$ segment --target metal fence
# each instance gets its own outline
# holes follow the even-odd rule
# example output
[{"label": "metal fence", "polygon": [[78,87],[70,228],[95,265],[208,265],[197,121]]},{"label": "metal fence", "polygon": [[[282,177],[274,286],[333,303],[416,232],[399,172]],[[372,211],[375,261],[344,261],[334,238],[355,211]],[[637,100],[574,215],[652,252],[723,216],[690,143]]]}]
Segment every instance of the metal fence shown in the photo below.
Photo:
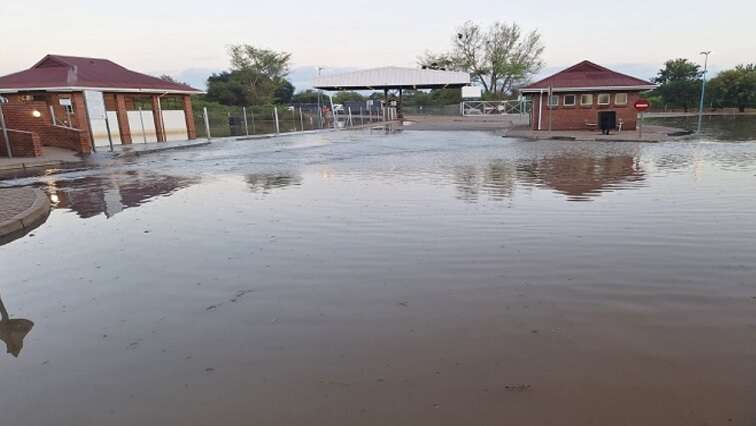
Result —
[{"label": "metal fence", "polygon": [[194,112],[194,119],[197,137],[204,138],[232,137],[237,136],[271,135],[334,128],[352,128],[396,119],[396,108],[362,109],[355,111],[350,107],[338,111],[334,114],[329,110],[320,110],[317,105],[303,104],[286,107],[268,106],[232,107],[204,107]]},{"label": "metal fence", "polygon": [[463,101],[459,107],[463,116],[505,115],[524,115],[529,114],[531,106],[531,102],[526,100],[510,100],[506,101]]},{"label": "metal fence", "polygon": [[451,104],[449,105],[410,105],[402,106],[402,112],[407,115],[436,116],[450,116],[454,115],[458,116],[460,113],[460,104]]}]

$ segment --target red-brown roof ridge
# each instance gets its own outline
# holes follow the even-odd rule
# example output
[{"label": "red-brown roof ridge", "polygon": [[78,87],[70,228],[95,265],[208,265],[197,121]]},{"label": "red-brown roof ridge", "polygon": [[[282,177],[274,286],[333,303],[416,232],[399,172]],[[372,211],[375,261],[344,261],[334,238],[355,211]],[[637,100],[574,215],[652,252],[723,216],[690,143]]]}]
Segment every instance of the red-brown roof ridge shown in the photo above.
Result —
[{"label": "red-brown roof ridge", "polygon": [[562,89],[573,88],[608,87],[644,87],[651,88],[655,85],[648,81],[612,70],[597,64],[588,60],[584,60],[576,64],[554,74],[526,86],[520,89],[524,91],[538,89],[558,88]]},{"label": "red-brown roof ridge", "polygon": [[201,93],[201,91],[183,83],[175,83],[128,69],[108,59],[50,54],[48,54],[29,69],[0,77],[0,89],[12,90],[79,89],[83,88],[159,92]]}]

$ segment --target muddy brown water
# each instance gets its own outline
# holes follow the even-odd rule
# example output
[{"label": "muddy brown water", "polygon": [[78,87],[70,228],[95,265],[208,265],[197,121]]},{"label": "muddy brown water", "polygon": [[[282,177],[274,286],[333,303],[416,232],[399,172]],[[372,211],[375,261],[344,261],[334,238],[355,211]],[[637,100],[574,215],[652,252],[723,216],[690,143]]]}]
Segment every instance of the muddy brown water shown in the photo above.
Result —
[{"label": "muddy brown water", "polygon": [[652,144],[517,141],[481,132],[407,132],[347,132],[217,144],[189,151],[166,153],[106,168],[5,181],[4,185],[35,185],[46,190],[57,205],[47,222],[30,235],[0,247],[0,296],[11,318],[34,322],[31,330],[0,325],[0,336],[24,344],[17,357],[0,353],[0,416],[6,425],[755,425],[756,413],[756,143],[703,140]]}]

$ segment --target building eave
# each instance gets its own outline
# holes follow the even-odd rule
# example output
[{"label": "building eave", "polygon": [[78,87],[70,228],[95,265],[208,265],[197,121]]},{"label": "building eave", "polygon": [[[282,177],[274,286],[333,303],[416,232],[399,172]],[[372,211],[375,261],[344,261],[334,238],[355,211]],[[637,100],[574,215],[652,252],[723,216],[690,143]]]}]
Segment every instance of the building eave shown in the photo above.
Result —
[{"label": "building eave", "polygon": [[520,93],[526,94],[541,93],[546,93],[550,90],[553,92],[585,92],[608,91],[641,91],[652,90],[657,87],[654,85],[638,85],[636,86],[605,86],[583,87],[569,87],[535,88],[526,88],[520,89]]},{"label": "building eave", "polygon": [[46,87],[0,88],[0,93],[14,93],[40,91],[53,92],[80,92],[88,90],[107,92],[132,93],[157,94],[178,94],[195,95],[204,94],[207,92],[196,90],[157,89],[143,88],[121,88],[99,87],[67,86],[65,87]]}]

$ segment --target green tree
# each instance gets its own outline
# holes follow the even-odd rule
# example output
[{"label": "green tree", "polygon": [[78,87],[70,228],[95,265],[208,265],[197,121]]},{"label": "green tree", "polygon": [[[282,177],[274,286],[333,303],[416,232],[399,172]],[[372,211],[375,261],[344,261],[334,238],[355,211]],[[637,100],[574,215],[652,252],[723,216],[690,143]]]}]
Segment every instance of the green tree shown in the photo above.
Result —
[{"label": "green tree", "polygon": [[207,93],[205,97],[208,101],[215,102],[226,105],[247,105],[251,104],[251,98],[245,82],[240,79],[238,73],[225,71],[224,72],[212,74],[208,79],[207,84]]},{"label": "green tree", "polygon": [[740,112],[744,112],[746,108],[756,107],[756,64],[749,64],[745,65],[739,65],[732,69],[721,72],[709,82],[709,91],[714,104],[721,107],[737,107]]},{"label": "green tree", "polygon": [[207,100],[229,105],[261,105],[276,102],[288,102],[293,94],[293,87],[285,78],[288,73],[290,53],[257,48],[249,45],[234,45],[229,48],[231,67],[230,71],[214,74],[208,79]]},{"label": "green tree", "polygon": [[282,104],[286,104],[290,103],[293,97],[295,89],[294,87],[288,80],[281,78],[276,82],[277,86],[273,93],[275,103]]},{"label": "green tree", "polygon": [[[307,89],[307,90],[294,94],[291,100],[292,103],[301,104],[316,104],[318,101],[319,92],[315,90],[311,89]],[[325,99],[326,99],[325,95],[320,94],[321,103]]]},{"label": "green tree", "polygon": [[471,74],[471,78],[483,87],[484,92],[496,97],[504,97],[512,92],[513,88],[525,82],[541,69],[543,65],[541,58],[544,49],[539,32],[535,31],[525,34],[516,23],[509,24],[495,21],[486,31],[478,24],[468,21],[460,27],[453,39],[452,51],[441,53],[426,52],[419,60],[420,65],[431,68],[465,71]]},{"label": "green tree", "polygon": [[700,96],[700,88],[702,73],[699,65],[690,62],[686,59],[679,58],[667,61],[664,67],[658,73],[654,80],[659,86],[653,91],[652,95],[659,96],[664,105],[672,107],[681,107],[687,112],[689,108],[694,106],[698,103]]},{"label": "green tree", "polygon": [[366,99],[360,94],[356,92],[350,91],[344,91],[342,92],[338,92],[333,98],[334,103],[342,104],[346,102],[360,102]]}]

